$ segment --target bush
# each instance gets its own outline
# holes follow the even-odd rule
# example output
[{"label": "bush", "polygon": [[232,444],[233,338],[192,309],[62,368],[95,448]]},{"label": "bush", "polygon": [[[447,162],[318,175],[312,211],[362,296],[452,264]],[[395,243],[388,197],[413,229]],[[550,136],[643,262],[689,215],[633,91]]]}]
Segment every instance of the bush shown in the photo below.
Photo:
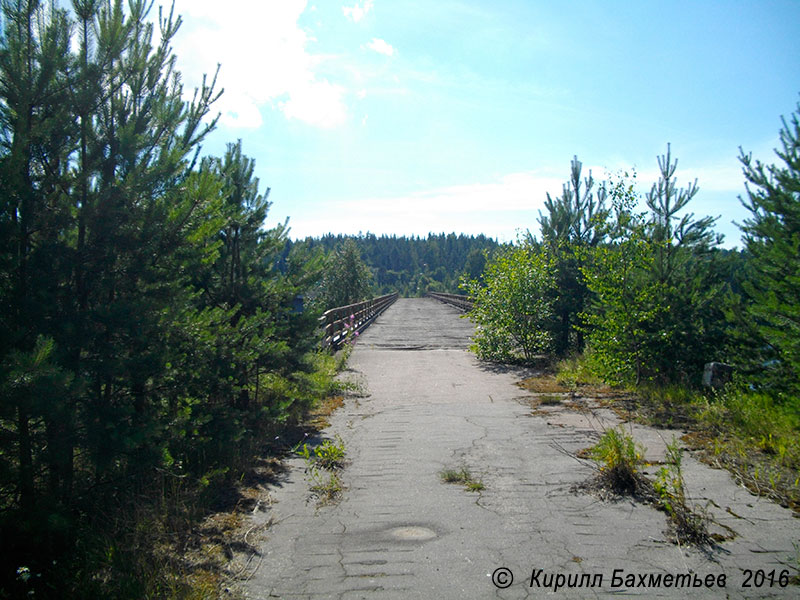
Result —
[{"label": "bush", "polygon": [[545,254],[528,243],[507,249],[488,263],[483,276],[483,284],[475,280],[465,282],[461,285],[474,299],[474,306],[468,315],[477,327],[474,347],[479,357],[490,360],[507,361],[521,358],[528,362],[538,354],[548,351],[551,346],[552,301],[550,297],[554,284],[552,268]]}]

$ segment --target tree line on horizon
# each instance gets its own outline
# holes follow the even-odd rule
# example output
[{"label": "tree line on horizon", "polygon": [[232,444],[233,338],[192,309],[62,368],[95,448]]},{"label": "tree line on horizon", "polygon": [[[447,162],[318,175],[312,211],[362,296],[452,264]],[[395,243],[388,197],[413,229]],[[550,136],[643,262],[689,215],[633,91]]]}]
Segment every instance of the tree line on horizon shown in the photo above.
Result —
[{"label": "tree line on horizon", "polygon": [[[488,258],[504,245],[482,234],[478,235],[431,233],[425,237],[417,236],[378,235],[367,233],[359,235],[327,234],[287,244],[287,252],[294,245],[302,245],[309,251],[322,251],[328,258],[326,269],[330,270],[333,279],[321,283],[317,291],[311,293],[311,300],[327,308],[362,300],[371,295],[380,295],[397,292],[404,297],[418,297],[430,292],[458,293],[461,277],[477,278],[481,276]],[[344,291],[352,288],[352,283],[348,283],[343,261],[351,264],[362,263],[367,270],[363,272],[364,285],[351,292]],[[353,265],[351,272],[359,269]]]}]

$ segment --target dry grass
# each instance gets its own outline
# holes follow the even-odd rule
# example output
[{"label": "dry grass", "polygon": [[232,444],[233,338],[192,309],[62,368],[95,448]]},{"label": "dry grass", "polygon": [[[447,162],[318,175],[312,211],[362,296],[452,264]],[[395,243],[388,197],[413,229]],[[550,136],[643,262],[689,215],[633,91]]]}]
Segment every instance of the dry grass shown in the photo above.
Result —
[{"label": "dry grass", "polygon": [[517,383],[518,386],[528,391],[539,394],[568,393],[573,390],[557,380],[553,374],[544,374],[525,379]]},{"label": "dry grass", "polygon": [[342,395],[337,395],[326,398],[310,411],[307,423],[308,427],[318,431],[326,428],[330,426],[329,417],[338,409],[344,406],[344,399]]},{"label": "dry grass", "polygon": [[738,482],[746,487],[755,495],[766,497],[800,516],[800,472],[796,466],[782,464],[769,452],[734,439],[704,430],[693,430],[681,438],[700,460],[716,468],[723,468],[732,473]]},{"label": "dry grass", "polygon": [[621,392],[607,385],[598,383],[588,383],[580,382],[573,384],[559,378],[554,374],[546,373],[521,380],[517,385],[526,390],[538,394],[574,394],[579,393],[582,395],[591,396],[599,398],[607,397],[617,397]]}]

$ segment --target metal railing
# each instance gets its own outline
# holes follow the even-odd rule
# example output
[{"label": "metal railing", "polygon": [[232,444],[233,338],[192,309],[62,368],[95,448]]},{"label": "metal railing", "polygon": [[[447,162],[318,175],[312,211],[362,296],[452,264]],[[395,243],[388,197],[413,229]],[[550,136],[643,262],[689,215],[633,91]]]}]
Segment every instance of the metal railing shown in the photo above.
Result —
[{"label": "metal railing", "polygon": [[324,331],[322,344],[324,348],[331,348],[336,349],[352,335],[360,332],[368,327],[372,321],[396,301],[399,294],[395,293],[382,296],[354,304],[329,309],[320,317],[319,322]]},{"label": "metal railing", "polygon": [[474,300],[468,296],[453,294],[432,292],[428,292],[428,296],[440,301],[454,306],[465,312],[472,310]]}]

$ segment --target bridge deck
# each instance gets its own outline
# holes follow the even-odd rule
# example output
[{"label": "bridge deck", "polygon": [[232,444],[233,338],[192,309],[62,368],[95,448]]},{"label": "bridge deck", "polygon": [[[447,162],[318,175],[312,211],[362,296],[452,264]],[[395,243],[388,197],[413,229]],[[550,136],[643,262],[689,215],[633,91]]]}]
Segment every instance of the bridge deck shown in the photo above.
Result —
[{"label": "bridge deck", "polygon": [[[616,419],[610,412],[532,414],[529,397],[515,384],[525,373],[482,365],[466,349],[472,326],[454,309],[427,299],[400,300],[363,333],[350,358],[351,370],[363,381],[365,396],[350,399],[334,416],[326,436],[342,435],[351,462],[341,473],[346,489],[338,505],[315,507],[300,459],[289,460],[291,468],[282,483],[271,490],[272,506],[254,520],[273,519],[263,547],[263,561],[246,589],[250,598],[434,598],[438,600],[537,597],[553,590],[529,588],[533,568],[545,570],[536,582],[543,586],[555,576],[589,574],[603,579],[597,589],[559,589],[554,597],[571,598],[618,595],[622,590],[611,586],[614,569],[623,569],[626,574],[693,573],[727,577],[726,590],[702,587],[691,592],[695,597],[795,597],[796,589],[743,589],[740,569],[777,568],[792,554],[792,542],[800,538],[800,526],[787,510],[754,498],[733,483],[726,472],[711,470],[687,456],[684,462],[688,486],[702,504],[709,497],[720,507],[714,514],[739,534],[711,555],[673,545],[665,539],[666,517],[651,507],[626,501],[606,502],[572,489],[593,474],[592,466],[569,455],[597,440],[597,428]],[[441,481],[441,470],[466,468],[486,487],[477,493]],[[687,589],[635,588],[624,593],[646,597],[687,597]],[[499,567],[511,568],[515,581],[508,589],[497,591],[490,576]],[[652,450],[658,448],[661,433],[644,428],[633,428]]]},{"label": "bridge deck", "polygon": [[464,314],[451,305],[445,304],[431,298],[399,298],[395,304],[364,333],[359,343],[369,348],[394,349],[468,349],[474,330],[472,323],[466,318],[459,318]]}]

